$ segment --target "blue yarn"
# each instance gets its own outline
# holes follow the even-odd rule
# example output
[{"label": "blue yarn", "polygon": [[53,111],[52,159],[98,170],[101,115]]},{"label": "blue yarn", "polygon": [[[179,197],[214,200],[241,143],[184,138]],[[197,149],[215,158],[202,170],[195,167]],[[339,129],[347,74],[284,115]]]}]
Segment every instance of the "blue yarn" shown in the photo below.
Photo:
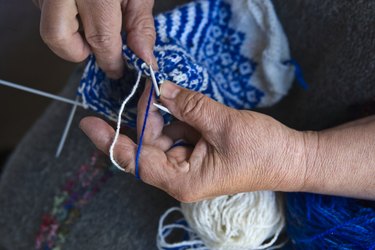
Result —
[{"label": "blue yarn", "polygon": [[375,249],[375,202],[359,200],[341,197],[314,194],[304,193],[291,193],[287,195],[287,233],[296,249]]},{"label": "blue yarn", "polygon": [[137,150],[136,154],[135,167],[135,177],[139,180],[141,179],[139,173],[139,160],[142,147],[143,143],[143,138],[147,122],[148,118],[149,112],[150,107],[153,93],[154,89],[154,87],[155,86],[151,85],[150,93],[148,99],[148,101],[145,113],[142,129],[141,133]]},{"label": "blue yarn", "polygon": [[307,90],[309,87],[308,83],[305,80],[303,74],[303,72],[300,66],[295,59],[291,59],[284,62],[284,64],[288,65],[294,65],[295,77],[300,86],[305,90]]}]

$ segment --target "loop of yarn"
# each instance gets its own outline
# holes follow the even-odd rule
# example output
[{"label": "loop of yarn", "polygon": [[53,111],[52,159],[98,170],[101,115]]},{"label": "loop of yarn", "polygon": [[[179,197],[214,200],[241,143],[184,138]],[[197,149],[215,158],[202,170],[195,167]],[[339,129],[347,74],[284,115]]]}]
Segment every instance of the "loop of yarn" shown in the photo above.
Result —
[{"label": "loop of yarn", "polygon": [[[280,248],[284,244],[274,245],[283,229],[284,228],[285,220],[282,209],[281,198],[271,191],[260,191],[258,192],[242,193],[234,195],[227,195],[218,197],[211,200],[206,200],[189,204],[185,203],[181,203],[181,210],[177,208],[168,211],[162,216],[159,224],[158,243],[159,249],[188,249],[183,247],[190,246],[190,249],[240,250],[259,249],[269,249]],[[176,223],[169,225],[163,225],[166,216],[173,211],[181,211],[186,220],[188,227]],[[167,243],[166,238],[176,229],[184,230],[189,235],[188,240],[176,243]]]},{"label": "loop of yarn", "polygon": [[[183,213],[180,207],[172,207],[165,212],[161,217],[159,221],[157,239],[157,245],[158,249],[167,250],[192,249],[209,250],[199,238],[199,237],[187,224],[186,220],[182,218],[171,224],[165,224],[166,219],[173,213],[177,213],[183,214]],[[166,240],[175,230],[182,230],[184,233],[184,240],[180,242],[170,243]]]}]

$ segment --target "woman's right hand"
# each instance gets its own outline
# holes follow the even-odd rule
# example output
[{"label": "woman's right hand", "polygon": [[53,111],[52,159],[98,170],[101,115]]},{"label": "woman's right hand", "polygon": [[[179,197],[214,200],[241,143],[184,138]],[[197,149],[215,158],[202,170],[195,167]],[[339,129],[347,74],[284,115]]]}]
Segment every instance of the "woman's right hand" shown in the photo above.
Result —
[{"label": "woman's right hand", "polygon": [[[157,68],[156,60],[153,54],[153,49],[155,41],[155,33],[154,20],[152,14],[154,0],[33,0],[36,5],[41,9],[41,18],[40,29],[41,37],[54,53],[66,60],[74,62],[81,62],[91,53],[95,54],[98,64],[107,74],[111,78],[117,79],[121,77],[123,73],[124,62],[122,56],[122,46],[121,31],[123,26],[127,34],[127,45],[142,59],[149,64]],[[83,29],[82,33],[80,28],[81,24]]]}]

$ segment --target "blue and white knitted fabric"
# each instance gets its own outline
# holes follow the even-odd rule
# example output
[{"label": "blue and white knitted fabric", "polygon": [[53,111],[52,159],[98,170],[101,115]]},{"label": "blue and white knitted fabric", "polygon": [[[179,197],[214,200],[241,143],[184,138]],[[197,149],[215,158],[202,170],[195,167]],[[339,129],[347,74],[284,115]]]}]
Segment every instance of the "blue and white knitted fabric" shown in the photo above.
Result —
[{"label": "blue and white knitted fabric", "polygon": [[[277,18],[271,2],[266,0],[198,0],[166,13],[158,15],[155,19],[155,24],[157,36],[154,52],[159,68],[156,77],[159,84],[167,80],[192,90],[198,91],[224,104],[237,109],[250,109],[255,107],[272,105],[285,95],[290,87],[294,77],[294,69],[292,65],[285,63],[290,57],[287,39]],[[91,56],[87,64],[78,92],[82,98],[85,105],[97,112],[113,120],[117,119],[118,111],[123,100],[130,92],[134,81],[130,82],[128,76],[123,79],[114,81],[107,78],[105,74],[96,64],[95,57]],[[132,52],[126,44],[126,36],[124,35],[123,55],[129,67],[142,72],[145,76],[149,76],[148,66]],[[135,126],[137,100],[132,100],[122,118],[124,123],[131,126]]]},{"label": "blue and white knitted fabric", "polygon": [[[289,63],[290,57],[287,39],[278,20],[270,0],[198,0],[174,10],[157,16],[155,22],[157,38],[154,52],[159,68],[155,75],[159,85],[168,80],[186,88],[200,92],[232,108],[243,109],[272,105],[288,92],[294,77],[294,66]],[[273,192],[272,191],[238,194],[233,197],[218,197],[209,201],[181,206],[187,223],[176,222],[171,225],[159,224],[159,231],[157,240],[158,248],[163,250],[202,249],[266,249],[275,243],[284,225],[284,217]],[[95,57],[91,56],[87,65],[78,91],[85,105],[111,119],[116,120],[118,112],[123,101],[130,93],[134,83],[134,73],[127,72],[123,79],[115,81],[108,79],[103,71],[96,64]],[[210,216],[210,212],[219,213],[194,208],[204,203],[208,207],[223,207],[221,200],[231,201],[224,206],[227,213],[236,216],[221,221],[227,230],[222,236],[214,233],[224,226],[199,226],[188,216],[190,210],[206,216],[206,222],[215,221]],[[141,72],[145,76],[150,76],[149,67],[132,52],[126,44],[126,36],[124,35],[123,57],[131,70]],[[122,118],[124,124],[135,126],[137,98],[133,98],[127,106]],[[184,241],[171,244],[165,241],[175,228],[185,229],[187,237]],[[247,201],[256,201],[249,207]],[[236,218],[248,218],[238,222]],[[242,213],[244,217],[238,216]]]}]

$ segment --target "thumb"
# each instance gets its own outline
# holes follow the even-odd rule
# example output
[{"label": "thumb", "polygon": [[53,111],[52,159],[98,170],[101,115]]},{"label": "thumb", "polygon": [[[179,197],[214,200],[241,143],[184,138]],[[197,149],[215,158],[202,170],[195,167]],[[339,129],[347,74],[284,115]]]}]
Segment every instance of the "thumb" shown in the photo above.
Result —
[{"label": "thumb", "polygon": [[204,135],[217,135],[227,127],[230,120],[231,109],[198,92],[188,90],[188,89],[180,87],[170,82],[166,82],[161,85],[161,101],[171,112],[176,118],[188,124],[196,129]]},{"label": "thumb", "polygon": [[127,43],[131,50],[139,57],[148,64],[152,65],[154,69],[157,69],[157,63],[153,53],[153,50],[156,38],[156,35],[153,16],[152,11],[154,3],[154,0],[128,0],[130,1],[125,1],[127,6],[123,6],[124,18],[124,25],[127,35]]}]

